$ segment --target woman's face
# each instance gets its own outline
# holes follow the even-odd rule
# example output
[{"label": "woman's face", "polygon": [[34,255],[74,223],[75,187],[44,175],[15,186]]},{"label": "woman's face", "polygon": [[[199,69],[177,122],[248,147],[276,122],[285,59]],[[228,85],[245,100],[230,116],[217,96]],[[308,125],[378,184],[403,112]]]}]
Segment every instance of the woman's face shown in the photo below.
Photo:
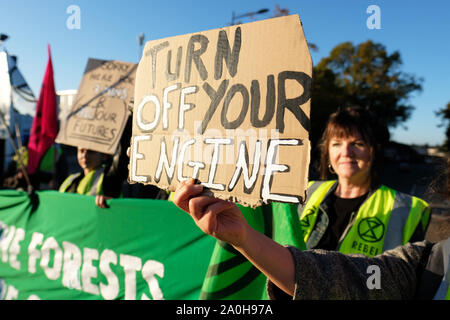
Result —
[{"label": "woman's face", "polygon": [[369,177],[373,153],[373,148],[364,141],[359,133],[357,133],[351,136],[339,138],[335,137],[331,138],[328,147],[330,164],[340,179],[341,177],[346,179],[358,177],[365,179]]}]

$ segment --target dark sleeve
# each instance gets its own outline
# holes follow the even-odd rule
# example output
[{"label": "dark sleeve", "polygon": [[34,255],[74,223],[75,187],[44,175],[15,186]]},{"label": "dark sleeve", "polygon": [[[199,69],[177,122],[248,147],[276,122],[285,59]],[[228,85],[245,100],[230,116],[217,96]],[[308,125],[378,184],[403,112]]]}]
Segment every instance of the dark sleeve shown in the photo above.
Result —
[{"label": "dark sleeve", "polygon": [[[417,285],[417,274],[426,248],[430,243],[426,241],[418,243],[409,244],[395,248],[373,258],[362,255],[345,255],[336,251],[314,250],[302,251],[292,247],[288,247],[293,257],[295,265],[295,292],[294,299],[312,299],[316,300],[345,299],[359,300],[378,299],[388,299],[393,300],[410,299],[414,297]],[[281,291],[269,280],[268,287],[269,298],[274,299],[280,296],[278,291]]]},{"label": "dark sleeve", "polygon": [[421,222],[420,220],[416,228],[409,241],[410,243],[421,241],[425,239],[426,227],[424,231],[424,229]]},{"label": "dark sleeve", "polygon": [[109,163],[105,166],[105,173],[102,186],[104,195],[116,198],[121,195],[123,183],[127,181],[128,173],[128,167],[129,159],[126,152],[130,144],[130,140],[132,135],[132,116],[130,115],[128,119],[121,138],[118,148],[117,152]]},{"label": "dark sleeve", "polygon": [[428,250],[429,252],[429,258],[423,261],[424,267],[420,275],[418,289],[416,293],[415,299],[421,300],[444,299],[447,291],[438,291],[441,285],[445,274],[446,268],[445,258],[450,252],[450,238],[448,238],[438,242]]},{"label": "dark sleeve", "polygon": [[416,242],[422,241],[424,240],[430,223],[431,217],[431,210],[428,206],[422,213],[422,216],[418,224],[409,241],[407,241],[413,243]]}]

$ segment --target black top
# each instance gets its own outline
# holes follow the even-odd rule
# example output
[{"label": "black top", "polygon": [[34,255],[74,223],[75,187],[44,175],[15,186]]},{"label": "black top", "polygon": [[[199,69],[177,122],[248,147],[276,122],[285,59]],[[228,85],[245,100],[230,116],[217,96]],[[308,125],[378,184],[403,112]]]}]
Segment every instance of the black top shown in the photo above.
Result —
[{"label": "black top", "polygon": [[325,233],[315,249],[336,250],[340,239],[350,221],[351,216],[353,212],[357,212],[369,193],[367,193],[357,198],[340,198],[333,194],[330,195],[330,201],[332,204],[328,215],[329,221],[328,227]]}]

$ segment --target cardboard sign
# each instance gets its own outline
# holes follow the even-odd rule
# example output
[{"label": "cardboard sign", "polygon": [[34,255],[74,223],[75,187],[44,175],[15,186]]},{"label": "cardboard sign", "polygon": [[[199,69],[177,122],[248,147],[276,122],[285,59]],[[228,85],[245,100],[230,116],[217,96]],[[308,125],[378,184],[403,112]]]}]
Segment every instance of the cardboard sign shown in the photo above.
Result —
[{"label": "cardboard sign", "polygon": [[312,62],[298,15],[292,15],[268,20],[147,42],[136,73],[135,100],[133,114],[133,134],[130,151],[129,183],[153,184],[173,192],[180,182],[191,177],[198,179],[214,196],[254,207],[272,201],[299,203],[304,197],[307,184],[310,147],[309,139]]},{"label": "cardboard sign", "polygon": [[129,107],[134,95],[134,83],[137,64],[115,61],[98,60],[89,58],[75,101],[71,110],[63,121],[56,142],[89,149],[109,154],[114,154],[121,137],[126,121],[130,114]]}]

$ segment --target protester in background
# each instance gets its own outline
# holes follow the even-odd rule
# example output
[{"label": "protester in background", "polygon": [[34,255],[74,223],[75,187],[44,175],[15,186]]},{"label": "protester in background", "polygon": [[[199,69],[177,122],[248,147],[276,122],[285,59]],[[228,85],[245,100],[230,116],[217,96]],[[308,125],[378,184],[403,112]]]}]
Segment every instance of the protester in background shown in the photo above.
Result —
[{"label": "protester in background", "polygon": [[[450,238],[435,244],[425,241],[397,247],[373,258],[360,254],[346,255],[339,252],[316,249],[303,251],[293,247],[284,247],[249,226],[238,207],[234,203],[209,196],[202,195],[203,185],[194,183],[192,178],[181,183],[176,190],[173,201],[180,208],[190,214],[197,226],[205,233],[230,244],[253,264],[257,268],[269,278],[268,291],[270,299],[287,298],[286,293],[297,299],[450,299]],[[370,279],[373,272],[378,272],[380,281]]]},{"label": "protester in background", "polygon": [[[407,195],[380,184],[378,174],[381,169],[382,147],[389,139],[389,133],[386,126],[380,123],[376,117],[368,110],[356,107],[349,107],[340,110],[331,115],[321,141],[321,161],[320,172],[322,181],[311,181],[308,186],[306,203],[298,207],[299,215],[304,235],[304,240],[308,249],[315,249],[337,250],[344,253],[362,253],[370,256],[374,256],[384,251],[409,242],[423,240],[430,217],[430,209],[426,202],[418,198]],[[337,180],[325,180],[330,173],[337,176]]]},{"label": "protester in background", "polygon": [[[28,183],[25,177],[23,172],[26,168],[28,160],[28,153],[26,148],[27,147],[23,146],[17,149],[17,154],[13,155],[12,161],[9,162],[7,169],[2,179],[2,188],[21,190],[28,190]],[[33,183],[33,187],[35,187],[36,183]]]},{"label": "protester in background", "polygon": [[[28,176],[34,190],[40,190],[57,189],[59,185],[57,181],[59,172],[64,171],[64,164],[61,160],[61,150],[58,145],[52,145],[43,156],[38,167],[33,174]],[[28,182],[25,177],[21,166],[23,165],[26,171],[28,163],[28,150],[24,145],[17,150],[17,154],[13,156],[12,160],[9,164],[3,180],[3,187],[8,189],[27,190],[28,188]]]},{"label": "protester in background", "polygon": [[38,186],[37,190],[57,190],[59,185],[58,180],[58,176],[59,172],[65,170],[63,161],[61,161],[62,151],[59,145],[53,144],[47,151],[42,158],[38,167],[34,174],[30,176],[31,179],[37,181]]},{"label": "protester in background", "polygon": [[88,195],[98,195],[103,193],[102,188],[102,183],[104,175],[104,164],[109,156],[105,154],[84,148],[78,147],[77,154],[77,160],[83,171],[69,175],[61,185],[59,189],[60,192],[67,192]]}]

